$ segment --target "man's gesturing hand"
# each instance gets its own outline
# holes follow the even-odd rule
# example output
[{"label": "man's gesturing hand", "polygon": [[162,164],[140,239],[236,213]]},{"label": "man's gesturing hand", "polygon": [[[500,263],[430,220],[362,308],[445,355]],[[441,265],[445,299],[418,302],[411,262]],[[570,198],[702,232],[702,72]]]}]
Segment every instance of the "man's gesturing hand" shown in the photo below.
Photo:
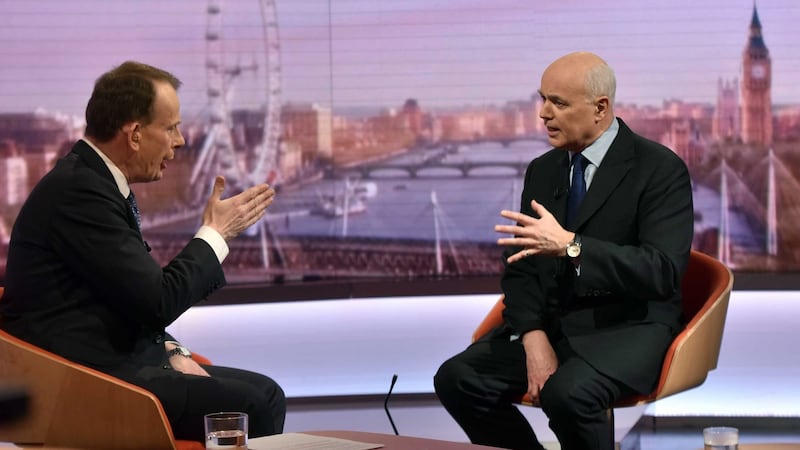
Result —
[{"label": "man's gesturing hand", "polygon": [[532,217],[518,212],[506,210],[501,211],[501,216],[517,223],[513,225],[496,225],[494,228],[496,232],[512,235],[514,237],[501,238],[496,242],[500,245],[521,247],[520,251],[510,256],[506,262],[513,263],[529,256],[538,254],[556,256],[564,256],[567,244],[574,238],[574,233],[564,230],[552,214],[543,206],[534,200],[531,200],[531,207],[533,211],[539,218]]},{"label": "man's gesturing hand", "polygon": [[226,241],[230,241],[259,220],[265,213],[266,208],[271,204],[274,198],[275,191],[266,184],[256,185],[236,195],[226,199],[221,199],[221,195],[225,188],[225,178],[217,175],[212,193],[203,212],[203,224],[211,227],[218,231]]}]

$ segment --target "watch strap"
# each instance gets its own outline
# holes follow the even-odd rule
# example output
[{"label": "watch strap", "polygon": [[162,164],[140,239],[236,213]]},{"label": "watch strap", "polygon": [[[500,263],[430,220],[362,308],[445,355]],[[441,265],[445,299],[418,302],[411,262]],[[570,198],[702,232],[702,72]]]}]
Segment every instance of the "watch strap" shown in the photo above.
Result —
[{"label": "watch strap", "polygon": [[167,356],[170,357],[177,355],[180,355],[189,358],[191,358],[191,352],[185,347],[179,345],[172,349],[168,351],[167,352]]},{"label": "watch strap", "polygon": [[572,242],[571,240],[567,246],[566,251],[567,260],[577,267],[580,265],[580,261],[582,253],[582,242],[581,235],[575,233]]}]

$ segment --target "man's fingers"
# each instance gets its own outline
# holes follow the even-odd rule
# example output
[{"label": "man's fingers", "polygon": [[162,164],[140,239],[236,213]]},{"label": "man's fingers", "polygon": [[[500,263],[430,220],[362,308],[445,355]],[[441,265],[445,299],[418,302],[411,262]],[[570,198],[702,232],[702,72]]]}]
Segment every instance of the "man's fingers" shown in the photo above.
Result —
[{"label": "man's fingers", "polygon": [[221,176],[216,176],[214,184],[212,194],[212,198],[219,200],[225,187],[225,179]]},{"label": "man's fingers", "polygon": [[529,382],[528,392],[527,393],[533,402],[538,402],[539,393],[539,389],[535,383]]},{"label": "man's fingers", "polygon": [[522,230],[524,228],[514,225],[495,225],[494,230],[495,232],[507,234],[514,235]]},{"label": "man's fingers", "polygon": [[516,211],[506,210],[501,210],[500,215],[505,218],[517,223],[524,225],[528,225],[533,223],[535,219],[531,217]]},{"label": "man's fingers", "polygon": [[523,216],[519,212],[508,210],[501,210],[500,215],[505,218],[516,221],[519,216]]},{"label": "man's fingers", "polygon": [[264,184],[260,184],[252,187],[245,192],[245,203],[252,201],[255,206],[268,200],[274,195],[274,190],[270,189],[268,185]]},{"label": "man's fingers", "polygon": [[531,206],[533,210],[540,218],[544,218],[545,216],[550,215],[550,212],[542,205],[534,200],[531,201]]}]

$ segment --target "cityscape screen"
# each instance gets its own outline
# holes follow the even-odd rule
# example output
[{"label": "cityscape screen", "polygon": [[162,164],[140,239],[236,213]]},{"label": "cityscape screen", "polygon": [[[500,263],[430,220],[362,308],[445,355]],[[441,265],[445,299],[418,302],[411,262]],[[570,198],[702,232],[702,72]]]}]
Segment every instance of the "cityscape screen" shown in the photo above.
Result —
[{"label": "cityscape screen", "polygon": [[230,193],[266,181],[278,192],[264,219],[233,242],[224,267],[229,286],[211,299],[223,302],[498,292],[502,263],[494,225],[507,222],[498,215],[501,209],[519,210],[524,173],[529,161],[550,149],[539,113],[540,74],[555,58],[577,49],[596,52],[617,72],[616,114],[635,131],[672,149],[685,161],[692,175],[695,211],[694,248],[718,258],[737,272],[737,287],[798,287],[793,275],[800,269],[800,106],[798,34],[800,7],[794,0],[618,1],[571,0],[547,4],[522,0],[360,0],[187,0],[123,2],[92,0],[27,2],[5,1],[0,31],[0,281],[16,214],[33,186],[84,132],[83,110],[97,76],[126,60],[137,60],[168,70],[181,79],[181,130],[187,140],[158,182],[133,185],[143,217],[142,230],[156,260],[167,263],[196,231],[214,176],[225,175]]}]

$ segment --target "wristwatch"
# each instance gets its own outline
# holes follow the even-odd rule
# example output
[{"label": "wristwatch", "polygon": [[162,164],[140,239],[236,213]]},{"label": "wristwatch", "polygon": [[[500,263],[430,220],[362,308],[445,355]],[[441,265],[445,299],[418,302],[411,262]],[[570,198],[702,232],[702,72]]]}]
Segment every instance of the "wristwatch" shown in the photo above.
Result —
[{"label": "wristwatch", "polygon": [[574,262],[580,257],[582,244],[581,241],[581,236],[575,232],[573,240],[569,243],[566,248],[566,254],[569,259]]},{"label": "wristwatch", "polygon": [[170,350],[167,352],[167,356],[170,357],[177,355],[180,355],[184,357],[191,358],[192,355],[190,351],[186,347],[178,345],[174,348]]}]

